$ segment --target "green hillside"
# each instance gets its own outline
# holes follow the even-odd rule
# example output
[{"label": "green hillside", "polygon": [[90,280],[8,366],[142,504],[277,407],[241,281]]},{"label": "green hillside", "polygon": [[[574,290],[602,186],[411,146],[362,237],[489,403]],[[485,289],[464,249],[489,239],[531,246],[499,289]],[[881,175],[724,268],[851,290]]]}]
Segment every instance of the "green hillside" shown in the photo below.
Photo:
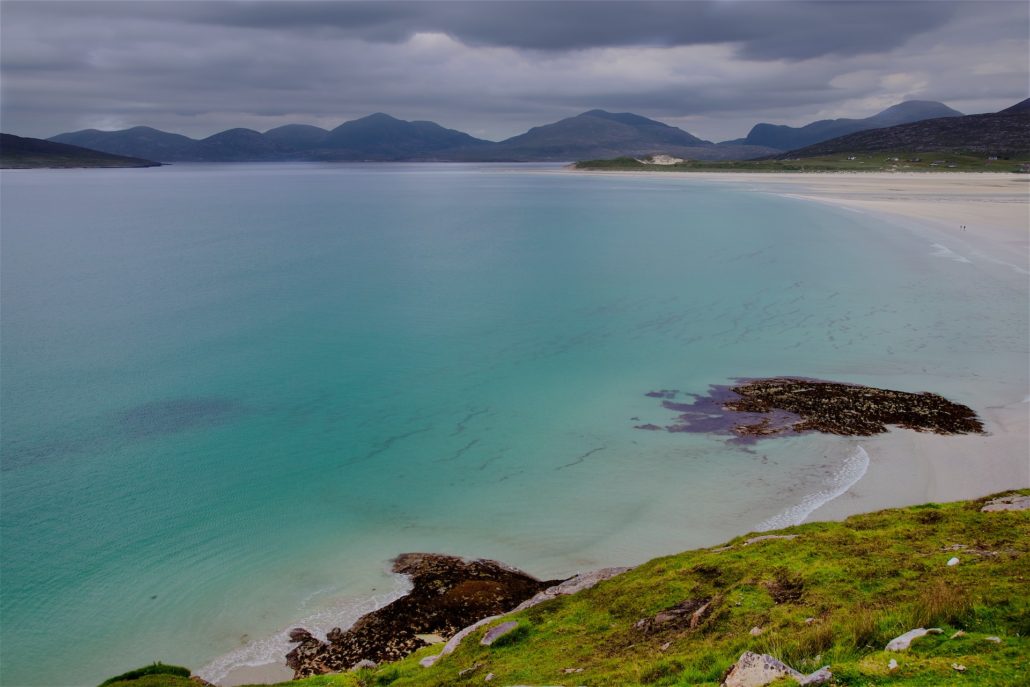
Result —
[{"label": "green hillside", "polygon": [[578,170],[595,171],[701,172],[832,172],[837,171],[860,172],[998,172],[1007,173],[1023,171],[1023,167],[1030,162],[1030,154],[995,156],[973,152],[924,153],[902,150],[896,151],[840,153],[800,158],[716,161],[712,160],[689,160],[671,165],[646,164],[629,157],[576,162],[574,168]]},{"label": "green hillside", "polygon": [[[805,524],[773,533],[790,537],[766,538],[747,544],[755,534],[738,537],[725,545],[658,558],[584,592],[550,601],[503,618],[469,635],[454,652],[425,669],[418,660],[440,652],[440,646],[428,646],[402,661],[375,668],[284,683],[296,687],[332,685],[344,687],[482,685],[492,672],[491,685],[717,685],[744,651],[770,654],[806,674],[828,665],[835,685],[1026,685],[1030,677],[1030,511],[980,512],[987,498],[976,501],[925,505],[856,516],[841,522]],[[883,649],[892,638],[918,627],[939,627],[943,632],[916,640],[908,651],[888,652]],[[197,686],[184,678],[149,676],[146,683],[134,680],[111,683],[118,687]],[[508,620],[517,620],[518,628],[489,647],[479,645],[485,630]],[[775,684],[798,684],[789,678]]]}]

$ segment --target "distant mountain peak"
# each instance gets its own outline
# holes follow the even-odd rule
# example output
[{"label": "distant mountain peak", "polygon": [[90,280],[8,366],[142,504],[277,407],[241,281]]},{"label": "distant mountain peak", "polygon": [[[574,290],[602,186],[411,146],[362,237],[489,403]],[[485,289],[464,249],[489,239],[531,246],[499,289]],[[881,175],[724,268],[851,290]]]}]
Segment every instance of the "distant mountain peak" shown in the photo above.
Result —
[{"label": "distant mountain peak", "polygon": [[633,126],[655,126],[669,128],[675,128],[665,123],[632,113],[627,112],[615,113],[599,109],[593,109],[578,115],[582,117],[588,116],[603,119]]},{"label": "distant mountain peak", "polygon": [[800,127],[762,123],[756,124],[744,140],[747,144],[766,146],[783,150],[790,150],[811,145],[856,132],[937,118],[962,116],[963,114],[937,101],[910,100],[893,105],[871,116],[861,119],[840,118],[815,121]]}]

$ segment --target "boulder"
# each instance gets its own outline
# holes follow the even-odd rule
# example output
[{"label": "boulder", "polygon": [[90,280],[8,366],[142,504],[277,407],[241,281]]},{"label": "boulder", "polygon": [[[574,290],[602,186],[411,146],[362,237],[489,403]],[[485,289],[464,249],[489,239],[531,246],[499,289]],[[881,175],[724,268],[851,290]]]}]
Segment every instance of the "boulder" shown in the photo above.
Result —
[{"label": "boulder", "polygon": [[912,642],[917,639],[929,634],[940,634],[944,631],[938,628],[932,628],[928,629],[922,628],[916,628],[905,633],[891,640],[885,647],[885,651],[904,651],[909,649]]},{"label": "boulder", "polygon": [[762,687],[784,677],[791,677],[798,681],[804,679],[804,675],[771,656],[746,651],[731,668],[722,683],[722,687]]},{"label": "boulder", "polygon": [[791,678],[803,686],[824,684],[833,677],[828,665],[808,675],[800,673],[772,656],[750,652],[745,652],[731,668],[724,679],[721,687],[763,687],[785,677]]}]

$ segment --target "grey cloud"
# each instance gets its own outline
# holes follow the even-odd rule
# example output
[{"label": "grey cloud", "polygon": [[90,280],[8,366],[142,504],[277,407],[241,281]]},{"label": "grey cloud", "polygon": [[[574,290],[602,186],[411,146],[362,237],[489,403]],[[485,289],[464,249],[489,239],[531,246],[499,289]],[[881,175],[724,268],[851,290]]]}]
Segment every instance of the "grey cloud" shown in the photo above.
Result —
[{"label": "grey cloud", "polygon": [[705,2],[632,1],[624,2],[579,0],[484,2],[479,0],[428,2],[296,2],[191,3],[137,3],[143,6],[128,10],[123,3],[75,3],[80,13],[95,5],[98,12],[125,12],[183,22],[259,29],[328,31],[368,41],[401,42],[418,32],[442,32],[468,44],[554,51],[621,46],[665,46],[736,43],[743,57],[803,59],[829,54],[853,55],[883,50],[901,45],[913,35],[944,25],[953,15],[958,4],[944,1],[872,2],[867,1],[773,2],[762,0],[717,0]]},{"label": "grey cloud", "polygon": [[293,121],[329,126],[379,110],[410,119],[428,119],[490,138],[500,138],[593,107],[630,111],[681,123],[697,135],[716,140],[741,136],[756,121],[806,122],[821,116],[864,116],[906,97],[946,100],[962,96],[975,106],[1000,107],[1027,96],[1027,3],[857,2],[514,3],[168,2],[24,2],[4,0],[0,52],[3,130],[26,135],[47,135],[88,126],[116,127],[145,124],[200,137],[237,124],[262,129]]}]

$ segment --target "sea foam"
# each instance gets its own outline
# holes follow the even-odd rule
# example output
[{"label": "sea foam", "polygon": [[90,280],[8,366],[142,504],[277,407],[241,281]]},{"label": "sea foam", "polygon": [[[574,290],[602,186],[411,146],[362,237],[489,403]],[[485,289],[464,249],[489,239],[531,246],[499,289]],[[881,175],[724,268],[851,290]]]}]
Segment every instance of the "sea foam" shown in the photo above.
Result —
[{"label": "sea foam", "polygon": [[839,469],[825,481],[824,488],[803,497],[800,502],[763,521],[756,526],[756,531],[764,531],[782,528],[800,524],[819,507],[844,494],[852,486],[859,481],[866,472],[869,465],[869,456],[861,446],[857,446],[845,459]]},{"label": "sea foam", "polygon": [[933,243],[932,246],[935,250],[931,254],[931,256],[949,259],[961,263],[972,263],[969,259],[955,252],[943,244]]}]

